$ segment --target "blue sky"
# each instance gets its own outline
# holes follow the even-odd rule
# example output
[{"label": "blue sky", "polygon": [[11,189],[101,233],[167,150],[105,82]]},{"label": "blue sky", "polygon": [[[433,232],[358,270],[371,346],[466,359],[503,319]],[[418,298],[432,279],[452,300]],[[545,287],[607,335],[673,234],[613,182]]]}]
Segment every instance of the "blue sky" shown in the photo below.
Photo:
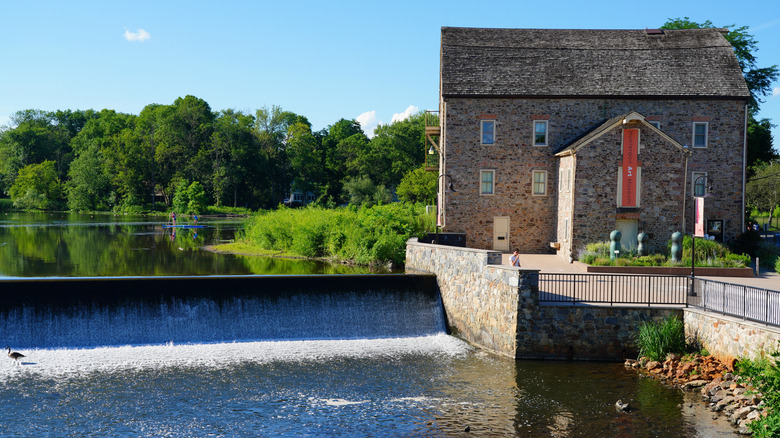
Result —
[{"label": "blue sky", "polygon": [[[137,1],[36,1],[0,0],[2,54],[0,58],[0,125],[8,124],[10,115],[22,109],[111,109],[137,115],[148,103],[171,104],[177,98],[190,94],[206,100],[214,111],[230,108],[252,113],[258,108],[275,105],[307,117],[318,130],[345,118],[359,120],[368,134],[377,123],[387,123],[409,111],[437,108],[440,30],[442,26],[527,28],[643,29],[661,26],[668,18],[687,17],[697,22],[710,20],[716,25],[746,25],[759,43],[758,66],[780,65],[780,2],[773,0],[745,2],[721,1],[656,1],[652,2],[576,1],[442,1],[428,0],[383,2],[377,1]],[[780,84],[776,82],[759,115],[780,125]],[[776,148],[780,150],[780,127],[773,130]]]}]

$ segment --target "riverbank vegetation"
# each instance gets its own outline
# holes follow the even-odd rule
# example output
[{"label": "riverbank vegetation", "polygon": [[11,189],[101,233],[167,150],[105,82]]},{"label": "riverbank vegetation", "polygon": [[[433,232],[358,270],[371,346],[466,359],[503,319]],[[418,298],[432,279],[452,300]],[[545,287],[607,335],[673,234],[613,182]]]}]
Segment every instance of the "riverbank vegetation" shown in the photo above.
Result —
[{"label": "riverbank vegetation", "polygon": [[404,264],[406,241],[411,237],[421,237],[435,227],[435,216],[425,213],[425,206],[405,203],[394,204],[357,207],[353,205],[345,208],[329,209],[315,206],[299,209],[281,208],[277,210],[261,212],[250,217],[235,245],[218,245],[216,249],[240,252],[253,251],[257,248],[284,253],[284,255],[312,258],[325,258],[362,264]]},{"label": "riverbank vegetation", "polygon": [[[587,244],[585,250],[579,254],[579,261],[594,266],[691,266],[692,241],[690,236],[686,235],[683,239],[683,254],[680,262],[673,261],[665,254],[658,253],[641,256],[637,255],[635,250],[624,251],[615,259],[610,259],[610,241]],[[695,267],[724,267],[743,268],[750,265],[750,256],[746,254],[737,254],[731,251],[727,246],[715,241],[697,238],[695,250]],[[671,241],[667,248],[667,253],[671,253]]]},{"label": "riverbank vegetation", "polygon": [[743,358],[737,362],[736,370],[742,381],[754,387],[756,392],[760,393],[768,408],[768,415],[760,418],[749,425],[754,437],[763,438],[776,437],[780,436],[780,366],[777,365],[780,358],[780,352],[773,352],[768,355],[760,356],[754,359]]},{"label": "riverbank vegetation", "polygon": [[638,360],[626,360],[626,366],[637,368],[651,376],[688,390],[700,389],[703,401],[708,403],[712,411],[724,415],[742,434],[765,438],[780,436],[780,369],[778,365],[779,353],[762,354],[755,358],[739,358],[724,364],[699,346],[686,341],[684,322],[673,315],[660,322],[643,322],[634,336],[640,353]]},{"label": "riverbank vegetation", "polygon": [[657,323],[650,321],[646,321],[641,324],[636,335],[637,344],[639,348],[639,356],[647,358],[654,361],[663,361],[669,353],[684,353],[687,347],[685,333],[684,322],[675,316],[669,316],[661,322]]}]

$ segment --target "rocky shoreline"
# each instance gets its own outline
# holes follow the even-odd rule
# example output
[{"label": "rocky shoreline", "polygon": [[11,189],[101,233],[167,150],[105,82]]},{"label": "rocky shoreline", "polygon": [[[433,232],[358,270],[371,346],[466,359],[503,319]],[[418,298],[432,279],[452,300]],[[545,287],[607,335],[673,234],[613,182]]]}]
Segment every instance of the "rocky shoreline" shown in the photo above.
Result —
[{"label": "rocky shoreline", "polygon": [[676,354],[669,354],[664,362],[651,361],[644,358],[637,360],[627,360],[624,366],[636,369],[643,374],[666,382],[671,385],[690,391],[700,391],[703,402],[708,404],[714,418],[722,417],[729,421],[741,435],[753,435],[748,424],[761,417],[767,415],[767,409],[760,394],[749,385],[740,382],[734,372],[734,363],[724,364],[711,356],[694,355],[682,357]]}]

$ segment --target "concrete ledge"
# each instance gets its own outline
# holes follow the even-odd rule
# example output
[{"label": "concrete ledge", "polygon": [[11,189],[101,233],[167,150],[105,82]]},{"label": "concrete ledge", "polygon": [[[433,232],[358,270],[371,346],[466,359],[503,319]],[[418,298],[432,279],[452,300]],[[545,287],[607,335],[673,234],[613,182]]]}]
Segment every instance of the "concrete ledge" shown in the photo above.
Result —
[{"label": "concrete ledge", "polygon": [[[638,274],[655,275],[673,275],[686,276],[690,275],[691,267],[653,267],[631,266],[591,266],[578,261],[573,262],[584,271],[590,273]],[[696,267],[695,272],[697,276],[720,277],[754,277],[752,268],[725,268],[703,267]]]}]

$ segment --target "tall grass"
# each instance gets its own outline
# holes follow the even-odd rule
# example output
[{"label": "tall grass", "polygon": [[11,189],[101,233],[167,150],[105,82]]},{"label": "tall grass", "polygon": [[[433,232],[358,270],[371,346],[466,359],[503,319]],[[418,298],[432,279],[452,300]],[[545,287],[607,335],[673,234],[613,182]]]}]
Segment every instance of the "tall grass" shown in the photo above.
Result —
[{"label": "tall grass", "polygon": [[647,358],[654,361],[663,361],[669,353],[684,353],[686,349],[686,344],[684,322],[678,319],[677,316],[670,316],[659,323],[649,321],[645,321],[640,325],[636,339],[639,349],[639,356]]},{"label": "tall grass", "polygon": [[329,257],[364,264],[393,262],[401,265],[405,259],[405,243],[411,237],[419,237],[434,229],[434,218],[426,214],[423,206],[399,203],[359,208],[352,206],[346,208],[330,209],[319,207],[311,207],[299,209],[281,208],[277,210],[258,213],[250,218],[240,239],[265,249],[289,252],[307,257]]}]

